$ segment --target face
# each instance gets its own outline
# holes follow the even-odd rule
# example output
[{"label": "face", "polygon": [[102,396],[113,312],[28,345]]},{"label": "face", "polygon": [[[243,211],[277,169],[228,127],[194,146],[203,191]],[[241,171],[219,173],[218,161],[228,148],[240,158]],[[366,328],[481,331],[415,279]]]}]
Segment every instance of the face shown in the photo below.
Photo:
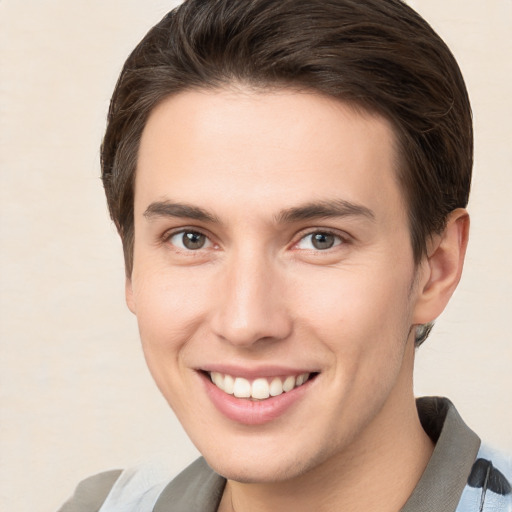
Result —
[{"label": "face", "polygon": [[137,317],[145,356],[155,381],[198,449],[217,472],[239,481],[270,481],[289,479],[351,454],[363,438],[370,439],[377,425],[399,416],[412,394],[412,333],[418,295],[405,207],[396,178],[394,140],[390,125],[382,118],[353,110],[346,104],[311,93],[223,90],[183,92],[163,102],[152,112],[142,136],[136,177],[134,267],[127,285],[127,303]]}]

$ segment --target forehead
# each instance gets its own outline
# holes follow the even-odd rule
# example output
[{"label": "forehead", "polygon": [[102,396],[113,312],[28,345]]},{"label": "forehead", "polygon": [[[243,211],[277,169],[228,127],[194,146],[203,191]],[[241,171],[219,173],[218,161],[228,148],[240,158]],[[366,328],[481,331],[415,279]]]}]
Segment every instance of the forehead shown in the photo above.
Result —
[{"label": "forehead", "polygon": [[371,205],[385,215],[388,202],[403,204],[397,181],[395,139],[390,123],[380,116],[356,109],[346,103],[314,93],[286,90],[259,92],[241,89],[211,91],[188,91],[168,98],[158,105],[150,115],[142,136],[137,167],[135,201],[136,212],[153,201],[167,197],[194,204],[199,201],[206,207],[221,208],[238,204],[247,206],[265,203],[268,211],[292,207],[296,204],[315,200],[338,199]]}]

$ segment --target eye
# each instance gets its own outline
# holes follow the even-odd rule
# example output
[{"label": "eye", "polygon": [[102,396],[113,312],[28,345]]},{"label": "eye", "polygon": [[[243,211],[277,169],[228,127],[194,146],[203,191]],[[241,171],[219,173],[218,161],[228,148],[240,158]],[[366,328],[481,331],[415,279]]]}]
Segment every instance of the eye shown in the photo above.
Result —
[{"label": "eye", "polygon": [[311,250],[327,250],[332,248],[343,243],[343,239],[339,236],[329,232],[318,231],[316,232],[310,233],[302,238],[298,243],[296,247],[300,249]]},{"label": "eye", "polygon": [[208,238],[207,236],[202,233],[196,231],[188,230],[186,231],[182,231],[172,234],[168,239],[169,242],[176,247],[182,250],[191,251],[208,248],[213,246],[212,242]]}]

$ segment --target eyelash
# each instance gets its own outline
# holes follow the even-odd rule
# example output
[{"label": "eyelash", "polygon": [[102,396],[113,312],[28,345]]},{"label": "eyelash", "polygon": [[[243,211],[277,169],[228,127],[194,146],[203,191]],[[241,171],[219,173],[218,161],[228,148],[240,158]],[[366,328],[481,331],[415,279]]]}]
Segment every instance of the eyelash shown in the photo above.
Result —
[{"label": "eyelash", "polygon": [[[170,244],[178,250],[185,253],[196,253],[203,249],[215,248],[216,244],[212,241],[210,236],[198,229],[192,228],[185,228],[183,229],[170,231],[165,233],[162,237],[162,241],[167,244]],[[316,235],[331,236],[335,238],[333,245],[324,249],[314,248],[304,248],[302,250],[316,252],[327,252],[341,245],[348,243],[348,236],[333,230],[317,228],[301,234],[298,240],[292,244],[292,248],[297,248],[299,244],[307,238]],[[170,241],[172,238],[179,235],[183,236],[186,234],[203,236],[209,242],[210,246],[205,248],[201,247],[193,249],[178,246]]]},{"label": "eyelash", "polygon": [[186,229],[175,230],[167,232],[163,235],[162,240],[165,243],[171,245],[180,251],[186,253],[192,253],[197,252],[204,247],[200,247],[195,250],[184,247],[180,247],[175,244],[171,242],[173,237],[181,235],[182,237],[186,234],[194,235],[198,235],[203,237],[213,246],[215,246],[214,242],[212,242],[211,237],[200,230],[193,228],[184,228]]},{"label": "eyelash", "polygon": [[296,247],[303,241],[308,237],[312,237],[314,235],[324,235],[331,236],[335,238],[334,245],[323,249],[315,248],[302,250],[310,250],[316,252],[327,252],[332,249],[348,242],[347,236],[339,233],[339,232],[327,229],[314,229],[302,234],[297,242],[292,247]]}]

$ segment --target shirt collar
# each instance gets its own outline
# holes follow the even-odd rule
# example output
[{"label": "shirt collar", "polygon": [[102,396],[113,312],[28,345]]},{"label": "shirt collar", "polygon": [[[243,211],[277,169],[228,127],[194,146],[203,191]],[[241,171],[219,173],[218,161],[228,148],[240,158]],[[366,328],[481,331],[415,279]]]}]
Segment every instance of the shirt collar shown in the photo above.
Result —
[{"label": "shirt collar", "polygon": [[417,400],[417,408],[421,423],[425,431],[436,444],[432,455],[420,480],[404,506],[400,512],[455,512],[480,446],[480,439],[464,422],[451,402],[447,398],[433,397],[425,397]]},{"label": "shirt collar", "polygon": [[[480,439],[462,420],[452,403],[447,398],[433,397],[417,399],[417,408],[421,423],[425,431],[436,444],[431,458],[420,480],[404,506],[400,512],[455,512],[472,466],[480,446]],[[166,487],[156,502],[153,512],[189,512],[194,509],[204,512],[216,512],[222,497],[226,481],[209,467],[204,459],[200,458],[187,468]]]}]

